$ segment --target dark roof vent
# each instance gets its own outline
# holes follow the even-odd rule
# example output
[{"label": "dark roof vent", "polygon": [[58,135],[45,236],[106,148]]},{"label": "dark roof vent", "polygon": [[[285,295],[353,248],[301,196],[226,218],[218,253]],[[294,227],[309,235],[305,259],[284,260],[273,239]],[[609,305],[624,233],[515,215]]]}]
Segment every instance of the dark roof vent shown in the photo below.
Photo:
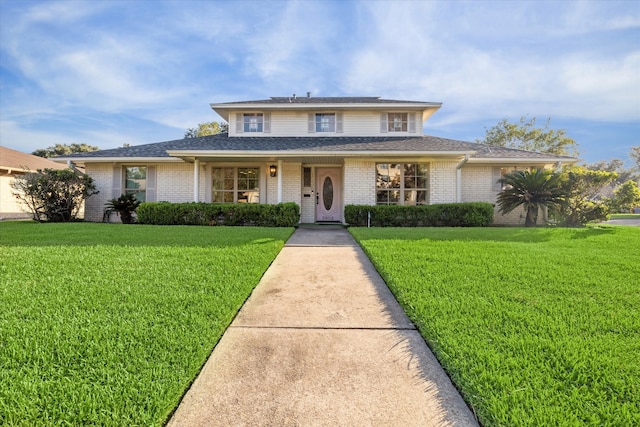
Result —
[{"label": "dark roof vent", "polygon": [[307,98],[310,98],[311,96],[311,92],[307,92]]}]

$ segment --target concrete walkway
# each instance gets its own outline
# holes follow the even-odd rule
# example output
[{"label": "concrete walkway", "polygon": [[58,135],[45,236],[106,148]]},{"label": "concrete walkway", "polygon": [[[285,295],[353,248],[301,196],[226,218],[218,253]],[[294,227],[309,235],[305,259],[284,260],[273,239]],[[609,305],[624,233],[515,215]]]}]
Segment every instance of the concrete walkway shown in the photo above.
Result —
[{"label": "concrete walkway", "polygon": [[184,398],[168,425],[172,427],[188,426],[478,426],[474,417],[414,327],[408,319],[368,259],[346,230],[340,227],[316,228],[301,227],[292,236],[279,254],[216,347],[204,368]]}]

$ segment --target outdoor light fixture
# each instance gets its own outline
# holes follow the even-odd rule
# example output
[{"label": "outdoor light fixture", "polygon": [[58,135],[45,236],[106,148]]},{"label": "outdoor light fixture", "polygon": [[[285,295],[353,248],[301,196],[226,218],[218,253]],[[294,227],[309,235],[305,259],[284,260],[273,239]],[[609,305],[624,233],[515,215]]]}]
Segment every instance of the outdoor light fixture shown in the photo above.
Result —
[{"label": "outdoor light fixture", "polygon": [[270,176],[272,177],[276,177],[277,173],[277,169],[276,165],[271,165],[269,168]]}]

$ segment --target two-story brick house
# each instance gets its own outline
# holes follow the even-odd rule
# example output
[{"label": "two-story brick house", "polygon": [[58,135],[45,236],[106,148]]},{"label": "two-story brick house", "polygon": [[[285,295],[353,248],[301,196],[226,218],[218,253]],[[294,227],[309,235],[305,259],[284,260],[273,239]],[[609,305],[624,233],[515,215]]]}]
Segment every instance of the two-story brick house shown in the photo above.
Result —
[{"label": "two-story brick house", "polygon": [[[102,221],[104,205],[108,199],[131,192],[146,201],[264,203],[296,202],[301,207],[301,223],[329,221],[343,222],[343,209],[346,204],[429,204],[474,201],[495,202],[498,191],[497,179],[508,169],[530,167],[550,167],[562,163],[575,163],[575,158],[503,148],[423,135],[423,123],[440,108],[441,103],[390,100],[373,97],[293,97],[211,104],[211,108],[229,123],[229,133],[85,153],[59,159],[81,165],[94,179],[101,193],[86,200],[86,220]],[[517,223],[525,221],[517,210],[508,216],[496,215],[496,223]]]}]

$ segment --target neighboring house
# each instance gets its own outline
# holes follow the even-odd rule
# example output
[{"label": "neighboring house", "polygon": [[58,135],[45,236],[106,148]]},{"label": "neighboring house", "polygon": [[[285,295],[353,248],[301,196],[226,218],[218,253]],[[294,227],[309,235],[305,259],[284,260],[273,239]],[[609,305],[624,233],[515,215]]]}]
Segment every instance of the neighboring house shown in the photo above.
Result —
[{"label": "neighboring house", "polygon": [[67,166],[47,159],[18,151],[4,147],[0,147],[0,220],[13,219],[24,219],[33,217],[32,213],[27,213],[14,195],[15,191],[11,185],[16,176],[23,174],[26,171],[35,171],[48,168],[53,169],[65,169]]},{"label": "neighboring house", "polygon": [[[229,123],[229,133],[71,155],[57,160],[74,162],[93,177],[100,193],[87,199],[85,219],[93,221],[102,221],[104,205],[108,200],[124,193],[135,193],[139,199],[148,201],[262,203],[295,202],[301,207],[301,223],[344,221],[343,209],[346,204],[428,204],[477,201],[495,202],[500,187],[496,182],[504,172],[515,168],[548,167],[577,162],[575,158],[496,147],[423,135],[423,123],[441,107],[440,103],[390,100],[373,97],[301,97],[291,96],[262,100],[211,104],[211,108]],[[523,212],[518,211],[506,216],[496,214],[496,223],[524,223]]]}]

